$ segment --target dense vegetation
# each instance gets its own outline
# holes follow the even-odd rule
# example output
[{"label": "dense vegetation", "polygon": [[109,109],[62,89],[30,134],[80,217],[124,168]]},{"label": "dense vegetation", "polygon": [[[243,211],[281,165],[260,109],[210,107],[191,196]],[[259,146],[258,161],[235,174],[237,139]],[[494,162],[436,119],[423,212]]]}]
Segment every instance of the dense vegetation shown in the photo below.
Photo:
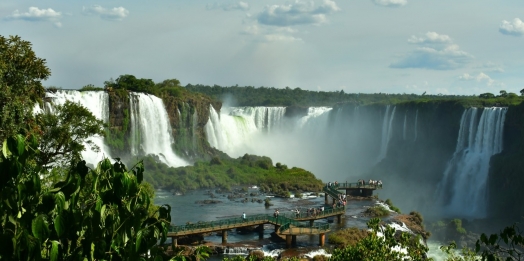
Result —
[{"label": "dense vegetation", "polygon": [[289,196],[289,192],[320,191],[323,185],[321,180],[317,179],[312,173],[303,169],[295,167],[289,168],[285,165],[278,163],[274,166],[270,158],[245,154],[244,156],[236,159],[225,157],[215,157],[208,162],[198,162],[191,166],[175,168],[170,167],[157,161],[152,157],[148,157],[143,160],[148,172],[145,177],[146,181],[150,182],[155,187],[183,192],[194,189],[219,187],[227,190],[236,185],[257,185],[263,191],[282,196]]},{"label": "dense vegetation", "polygon": [[[499,96],[491,93],[485,93],[478,96],[436,95],[399,94],[377,93],[373,94],[359,93],[346,93],[343,91],[326,92],[305,90],[298,88],[293,89],[288,87],[282,89],[271,87],[260,87],[246,86],[242,87],[236,86],[224,87],[216,85],[212,86],[187,84],[184,88],[190,91],[204,94],[227,103],[233,106],[302,106],[306,107],[313,106],[333,106],[338,103],[354,103],[362,105],[367,104],[395,104],[412,101],[423,102],[455,101],[467,107],[476,106],[482,107],[485,106],[519,104],[523,99],[514,93],[508,93],[502,89]],[[520,94],[524,96],[524,89]]]},{"label": "dense vegetation", "polygon": [[85,108],[71,103],[56,107],[57,114],[40,113],[33,116],[34,105],[42,99],[45,90],[40,81],[50,75],[43,59],[36,58],[29,43],[17,37],[0,38],[0,86],[2,95],[0,99],[3,111],[0,115],[0,137],[2,142],[0,157],[0,199],[0,260],[136,260],[140,259],[161,260],[166,255],[157,243],[164,241],[170,222],[170,206],[152,207],[152,189],[142,184],[144,168],[140,162],[130,170],[118,161],[113,164],[106,159],[94,169],[88,169],[80,156],[85,138],[102,131],[103,127]]}]

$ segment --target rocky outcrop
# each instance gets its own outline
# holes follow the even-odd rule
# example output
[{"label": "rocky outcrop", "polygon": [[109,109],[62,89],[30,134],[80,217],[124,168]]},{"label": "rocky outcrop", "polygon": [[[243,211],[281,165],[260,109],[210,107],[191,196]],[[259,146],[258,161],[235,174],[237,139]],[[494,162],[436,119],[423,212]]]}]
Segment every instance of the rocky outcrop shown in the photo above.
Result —
[{"label": "rocky outcrop", "polygon": [[169,96],[162,97],[165,106],[169,117],[172,128],[175,141],[174,147],[177,154],[189,160],[194,161],[198,159],[204,159],[209,160],[212,156],[217,155],[218,151],[211,147],[207,141],[204,128],[209,119],[210,107],[211,105],[215,110],[220,111],[222,104],[202,95],[195,94],[194,96],[184,98]]},{"label": "rocky outcrop", "polygon": [[108,129],[106,139],[106,143],[111,149],[113,157],[124,157],[130,153],[130,148],[129,137],[131,129],[130,126],[130,104],[128,91],[119,89],[121,90],[110,90],[107,92],[109,96],[109,116]]}]

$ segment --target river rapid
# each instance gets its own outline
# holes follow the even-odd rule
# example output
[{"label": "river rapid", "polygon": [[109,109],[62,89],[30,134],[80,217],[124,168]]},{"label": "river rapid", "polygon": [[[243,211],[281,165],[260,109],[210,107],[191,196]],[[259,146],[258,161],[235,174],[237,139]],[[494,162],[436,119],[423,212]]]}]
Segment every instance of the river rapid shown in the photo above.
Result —
[{"label": "river rapid", "polygon": [[[280,213],[289,213],[298,208],[301,212],[313,207],[317,208],[324,205],[324,196],[315,197],[312,193],[303,193],[307,196],[300,198],[284,198],[270,197],[272,206],[266,208],[263,203],[257,203],[257,199],[265,200],[266,195],[259,193],[258,189],[248,188],[247,196],[230,200],[227,193],[218,193],[214,190],[195,190],[183,195],[176,195],[170,191],[156,190],[155,204],[159,205],[168,204],[172,207],[172,225],[183,225],[188,222],[195,223],[199,221],[214,221],[223,219],[240,217],[244,211],[246,215],[267,214],[272,215],[275,209],[279,209]],[[297,236],[297,245],[290,249],[285,249],[285,243],[269,240],[274,229],[273,225],[265,224],[263,239],[259,239],[258,232],[246,233],[238,232],[234,230],[228,233],[227,249],[221,255],[213,256],[208,260],[222,260],[224,256],[239,255],[247,255],[250,250],[257,249],[263,251],[266,256],[298,256],[311,258],[316,255],[328,254],[332,248],[327,241],[330,233],[326,233],[326,245],[323,249],[318,246],[318,236]],[[365,209],[378,203],[378,200],[371,199],[367,200],[349,200],[346,206],[346,213],[341,224],[325,219],[318,220],[315,222],[329,222],[333,231],[350,227],[367,228],[367,222],[370,218],[362,214]],[[439,260],[444,260],[436,242],[429,241],[430,252],[429,256]],[[211,235],[205,236],[204,240],[209,244],[222,245],[222,239],[220,233],[211,233]],[[205,204],[196,202],[213,199],[221,203]]]}]

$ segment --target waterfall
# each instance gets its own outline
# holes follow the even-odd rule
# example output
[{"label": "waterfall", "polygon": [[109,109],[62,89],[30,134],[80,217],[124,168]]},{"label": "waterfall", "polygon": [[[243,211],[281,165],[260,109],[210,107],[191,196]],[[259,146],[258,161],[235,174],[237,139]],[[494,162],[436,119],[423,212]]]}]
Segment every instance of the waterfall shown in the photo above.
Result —
[{"label": "waterfall", "polygon": [[231,108],[230,115],[233,116],[239,116],[245,118],[254,123],[257,129],[265,131],[269,133],[276,128],[280,127],[281,121],[286,111],[286,107],[238,107],[236,108]]},{"label": "waterfall", "polygon": [[159,156],[161,161],[170,166],[175,167],[188,165],[189,164],[177,156],[174,152],[171,146],[174,142],[172,135],[172,130],[166,110],[161,99],[152,95],[141,93],[131,93],[130,96],[132,136],[136,138],[138,132],[140,132],[140,139],[133,139],[132,147],[141,149],[146,154],[153,154]]},{"label": "waterfall", "polygon": [[378,163],[384,159],[386,157],[388,145],[392,135],[392,124],[394,117],[394,115],[396,110],[396,106],[394,106],[392,111],[389,115],[390,105],[387,105],[382,125],[382,135],[380,151],[378,157],[376,161],[376,163]]},{"label": "waterfall", "polygon": [[462,115],[456,149],[444,172],[443,178],[438,187],[439,196],[444,199],[448,214],[469,217],[481,218],[486,216],[487,196],[486,184],[488,179],[490,157],[502,151],[502,136],[505,117],[507,108],[484,108],[479,120],[476,113],[481,109],[473,108],[466,109]]},{"label": "waterfall", "polygon": [[403,140],[406,140],[406,132],[407,126],[406,128],[407,124],[407,111],[406,111],[404,119],[403,130]]},{"label": "waterfall", "polygon": [[[107,123],[109,119],[109,98],[108,94],[102,91],[87,91],[83,92],[68,90],[59,90],[51,95],[51,104],[46,103],[46,109],[51,113],[53,113],[53,105],[63,105],[67,101],[71,101],[79,104],[87,108],[97,119],[101,120],[105,123]],[[105,157],[111,158],[109,148],[104,143],[104,138],[97,135],[89,138],[94,144],[98,146],[100,150],[98,153],[90,150],[86,144],[84,144],[86,148],[82,153],[83,159],[88,163],[95,165]]]},{"label": "waterfall", "polygon": [[417,131],[418,127],[418,110],[417,108],[415,118],[414,133],[415,133],[414,137],[414,141],[418,140],[417,139],[417,135],[418,135]]}]

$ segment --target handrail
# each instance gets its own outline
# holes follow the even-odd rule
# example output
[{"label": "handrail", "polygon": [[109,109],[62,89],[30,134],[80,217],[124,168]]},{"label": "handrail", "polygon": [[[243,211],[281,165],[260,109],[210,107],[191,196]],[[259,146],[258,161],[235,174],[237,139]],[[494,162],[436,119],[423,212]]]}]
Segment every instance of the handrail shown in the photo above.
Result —
[{"label": "handrail", "polygon": [[[270,222],[282,226],[289,228],[290,226],[303,228],[305,226],[302,222],[295,220],[297,219],[312,218],[319,219],[323,217],[346,212],[343,205],[342,207],[331,208],[327,208],[323,211],[316,214],[308,213],[306,212],[282,214],[277,217],[265,214],[253,215],[248,216],[244,219],[240,217],[214,221],[201,222],[177,226],[170,226],[169,231],[173,233],[184,232],[189,232],[197,230],[214,229],[224,228],[248,222],[254,222],[258,221],[265,222]],[[326,228],[322,228],[326,225],[318,225],[318,223],[314,223],[313,226],[308,226],[304,228],[312,229],[329,229],[329,224]]]}]

